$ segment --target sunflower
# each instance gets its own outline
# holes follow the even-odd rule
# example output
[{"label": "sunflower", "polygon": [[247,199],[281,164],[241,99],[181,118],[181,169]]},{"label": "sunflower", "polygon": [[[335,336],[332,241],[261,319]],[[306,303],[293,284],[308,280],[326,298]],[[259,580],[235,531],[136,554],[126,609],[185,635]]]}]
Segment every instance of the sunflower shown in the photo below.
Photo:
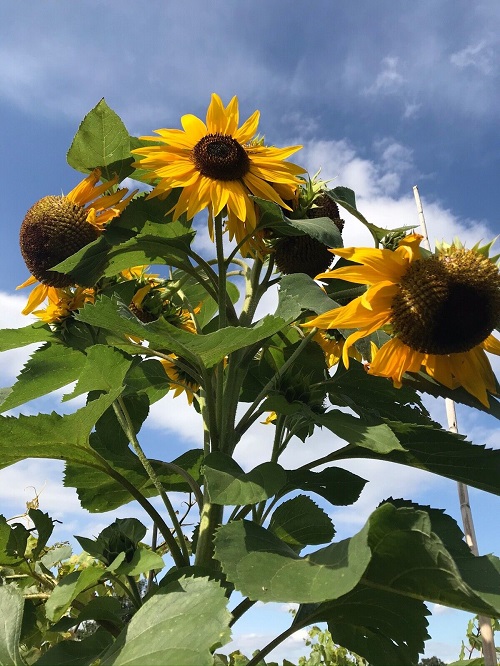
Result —
[{"label": "sunflower", "polygon": [[418,372],[423,368],[434,379],[451,389],[461,386],[474,396],[485,406],[489,406],[488,393],[496,394],[496,381],[485,351],[500,355],[500,342],[491,334],[500,321],[500,275],[497,265],[488,255],[489,246],[466,249],[457,240],[451,245],[441,244],[434,254],[424,255],[419,248],[422,237],[414,233],[401,241],[396,250],[365,248],[333,249],[332,253],[358,263],[318,275],[317,279],[334,278],[368,285],[367,291],[347,305],[327,312],[303,325],[323,329],[358,328],[346,338],[342,354],[347,367],[349,348],[357,341],[384,327],[393,337],[376,351],[368,369],[369,374],[391,378],[398,388],[405,372]]},{"label": "sunflower", "polygon": [[174,362],[178,357],[172,353],[172,360],[160,359],[162,365],[169,381],[171,385],[171,389],[174,389],[174,398],[185,392],[189,404],[193,404],[194,395],[200,388],[193,379],[190,374],[181,368]]},{"label": "sunflower", "polygon": [[76,289],[68,288],[61,288],[49,287],[47,295],[48,303],[44,309],[34,311],[33,314],[46,323],[53,324],[60,323],[69,316],[72,312],[81,308],[88,302],[93,303],[95,298],[95,293],[93,289],[89,288],[77,287]]},{"label": "sunflower", "polygon": [[110,220],[118,216],[129,203],[135,192],[128,194],[128,189],[119,189],[114,194],[105,195],[106,191],[118,183],[118,177],[97,186],[101,173],[99,169],[95,170],[66,195],[58,196],[46,196],[33,205],[24,218],[20,232],[20,246],[22,255],[31,274],[30,278],[17,288],[33,285],[40,282],[31,293],[23,314],[30,314],[49,297],[57,297],[49,288],[64,288],[74,283],[70,276],[49,269],[58,264],[97,238]]},{"label": "sunflower", "polygon": [[[229,237],[239,243],[254,232],[257,224],[256,207],[248,195],[253,195],[276,203],[287,210],[291,210],[285,200],[292,200],[301,181],[296,177],[306,170],[285,160],[302,146],[279,148],[264,145],[256,136],[260,113],[256,111],[239,127],[238,99],[235,95],[225,108],[220,97],[214,93],[206,114],[206,123],[190,113],[181,117],[182,129],[160,129],[156,131],[160,138],[148,136],[140,138],[150,141],[160,141],[162,145],[147,146],[131,151],[144,157],[134,165],[150,172],[149,179],[157,184],[149,196],[165,196],[174,188],[183,188],[173,212],[174,220],[185,212],[190,220],[203,209],[208,208],[210,232],[213,238],[213,217],[222,213],[226,214]],[[250,250],[251,244],[245,242],[246,250]]]}]

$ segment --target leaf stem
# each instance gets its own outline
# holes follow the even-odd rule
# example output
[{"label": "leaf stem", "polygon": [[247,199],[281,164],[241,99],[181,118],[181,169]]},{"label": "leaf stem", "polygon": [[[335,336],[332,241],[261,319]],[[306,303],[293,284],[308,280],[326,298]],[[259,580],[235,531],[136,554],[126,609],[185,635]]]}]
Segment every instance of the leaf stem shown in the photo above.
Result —
[{"label": "leaf stem", "polygon": [[123,398],[119,397],[113,404],[114,411],[123,430],[133,447],[139,459],[155,488],[158,492],[168,512],[173,524],[180,546],[180,551],[176,541],[168,529],[168,532],[172,538],[170,542],[166,539],[175,561],[174,553],[172,546],[174,542],[177,558],[183,567],[189,565],[189,555],[186,542],[181,527],[178,522],[176,513],[161,482],[157,476],[149,460],[142,449],[136,436],[134,428]]}]

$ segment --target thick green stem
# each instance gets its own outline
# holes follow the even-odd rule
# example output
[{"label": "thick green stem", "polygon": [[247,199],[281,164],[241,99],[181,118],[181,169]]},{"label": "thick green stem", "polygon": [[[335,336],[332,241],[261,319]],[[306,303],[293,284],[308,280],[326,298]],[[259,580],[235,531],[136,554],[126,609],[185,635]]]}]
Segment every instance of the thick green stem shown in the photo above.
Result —
[{"label": "thick green stem", "polygon": [[214,546],[213,542],[215,531],[222,522],[223,514],[223,506],[211,503],[206,493],[205,495],[205,502],[201,516],[199,529],[199,533],[196,551],[195,565],[206,566],[217,569],[221,566],[214,559]]},{"label": "thick green stem", "polygon": [[[113,404],[116,416],[123,430],[133,447],[135,452],[154,486],[161,498],[168,512],[173,524],[180,545],[180,552],[176,553],[178,561],[184,566],[189,565],[189,553],[182,529],[178,521],[176,513],[166,493],[149,460],[142,449],[136,437],[134,428],[126,407],[122,398],[120,396]],[[179,551],[176,540],[172,539],[176,546],[175,550]],[[172,551],[172,544],[167,542]],[[176,561],[173,551],[172,555]]]}]

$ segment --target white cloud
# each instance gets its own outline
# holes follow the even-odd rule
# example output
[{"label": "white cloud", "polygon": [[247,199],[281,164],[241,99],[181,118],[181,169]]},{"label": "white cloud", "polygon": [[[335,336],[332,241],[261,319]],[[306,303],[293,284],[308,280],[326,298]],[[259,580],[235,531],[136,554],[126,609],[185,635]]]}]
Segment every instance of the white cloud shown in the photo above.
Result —
[{"label": "white cloud", "polygon": [[385,56],[381,62],[381,67],[373,83],[363,91],[368,95],[389,94],[399,91],[405,82],[405,77],[401,74],[399,58],[392,56]]},{"label": "white cloud", "polygon": [[491,75],[497,72],[498,57],[492,45],[485,40],[482,40],[475,44],[471,44],[464,48],[454,53],[450,57],[450,62],[457,67],[461,69],[470,67],[477,70],[485,75]]}]

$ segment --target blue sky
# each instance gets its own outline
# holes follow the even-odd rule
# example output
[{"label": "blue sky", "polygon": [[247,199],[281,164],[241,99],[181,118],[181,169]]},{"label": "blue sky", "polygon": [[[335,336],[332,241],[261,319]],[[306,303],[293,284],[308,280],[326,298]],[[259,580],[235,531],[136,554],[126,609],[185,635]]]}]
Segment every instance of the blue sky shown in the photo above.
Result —
[{"label": "blue sky", "polygon": [[[19,313],[27,297],[14,290],[28,275],[18,249],[18,228],[28,208],[42,196],[69,191],[81,178],[66,165],[65,154],[81,119],[103,96],[122,118],[132,134],[141,135],[162,127],[178,127],[181,114],[192,113],[203,117],[213,91],[226,102],[236,93],[243,119],[259,108],[261,114],[260,130],[273,145],[303,144],[294,161],[355,190],[360,210],[372,222],[388,228],[417,222],[412,186],[419,185],[431,241],[459,236],[470,245],[481,239],[488,240],[500,233],[496,195],[500,165],[500,65],[500,4],[495,0],[401,3],[365,0],[354,3],[320,0],[302,4],[283,0],[185,0],[181,3],[150,0],[146,3],[89,0],[72,2],[46,0],[42,3],[17,2],[0,4],[0,114],[2,141],[0,217],[3,231],[2,270],[0,277],[0,325],[5,328],[28,323]],[[340,538],[354,534],[380,500],[393,494],[443,508],[460,519],[455,484],[420,472],[383,464],[356,462],[355,472],[372,480],[355,506],[332,513]],[[115,517],[90,515],[80,510],[73,491],[62,488],[59,463],[30,461],[0,472],[0,510],[8,516],[21,513],[32,492],[27,486],[44,487],[40,506],[63,521],[63,534],[94,534]],[[184,441],[196,446],[200,431],[180,397],[173,405],[169,398],[154,407],[143,445],[151,452],[167,441],[175,456]],[[435,607],[427,652],[448,660],[457,658],[468,615]],[[471,489],[471,500],[481,553],[500,552],[500,538],[492,517],[499,513],[500,499]],[[259,607],[249,619],[236,624],[234,633],[247,653],[262,643],[272,627],[284,627],[287,609]],[[496,446],[496,421],[460,408],[458,427],[476,443]],[[262,426],[243,443],[239,462],[252,468],[265,457],[266,429]],[[10,385],[26,358],[26,351],[0,356],[1,385]],[[369,240],[359,224],[346,214],[345,244],[363,244]],[[59,409],[58,395],[24,408],[25,414]],[[294,658],[303,651],[300,636],[275,656]],[[444,404],[431,400],[432,415],[444,423]],[[303,453],[298,445],[288,454],[290,463],[300,464]],[[332,446],[320,432],[310,444],[318,448]],[[139,515],[136,509],[124,508],[117,515]]]}]

